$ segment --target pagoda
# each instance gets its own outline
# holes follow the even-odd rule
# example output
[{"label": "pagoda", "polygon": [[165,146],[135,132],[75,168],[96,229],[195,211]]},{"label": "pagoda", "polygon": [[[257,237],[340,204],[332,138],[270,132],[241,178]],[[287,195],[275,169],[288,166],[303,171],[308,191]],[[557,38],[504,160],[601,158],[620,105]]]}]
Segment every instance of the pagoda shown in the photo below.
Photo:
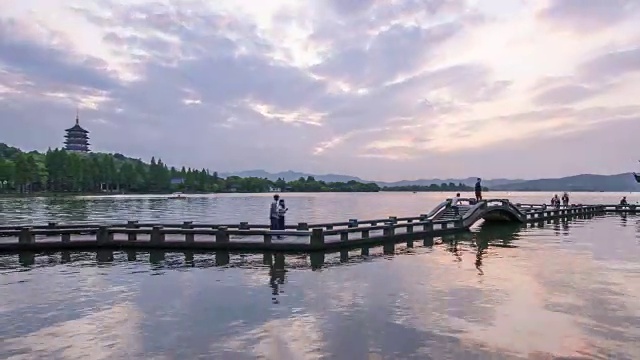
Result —
[{"label": "pagoda", "polygon": [[88,138],[89,131],[86,130],[79,125],[79,116],[77,112],[76,117],[76,122],[74,126],[70,128],[65,130],[66,134],[64,143],[65,145],[64,149],[68,151],[85,153],[89,152],[89,147]]}]

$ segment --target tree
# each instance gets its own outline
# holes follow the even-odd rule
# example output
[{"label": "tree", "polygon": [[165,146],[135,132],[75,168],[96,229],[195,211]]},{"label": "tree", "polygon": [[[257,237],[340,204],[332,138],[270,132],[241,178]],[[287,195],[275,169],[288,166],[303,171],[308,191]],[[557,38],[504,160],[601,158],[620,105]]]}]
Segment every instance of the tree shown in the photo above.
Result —
[{"label": "tree", "polygon": [[415,185],[407,186],[384,187],[383,190],[386,191],[441,191],[452,192],[473,191],[474,188],[461,183],[457,184],[451,183],[442,183],[441,185],[433,184],[426,186]]},{"label": "tree", "polygon": [[[40,191],[84,193],[120,191],[146,193],[153,192],[165,193],[175,191],[206,192],[230,191],[243,192],[264,192],[275,186],[284,190],[289,188],[295,191],[379,191],[377,184],[365,184],[354,181],[346,183],[325,183],[310,176],[290,182],[280,179],[273,182],[265,178],[242,178],[235,176],[221,179],[216,171],[212,172],[204,168],[200,170],[182,167],[167,167],[160,158],[152,157],[148,163],[119,154],[92,153],[88,154],[70,152],[60,149],[48,149],[46,153],[31,152],[27,153],[0,143],[0,191],[5,192],[15,191],[19,192]],[[170,181],[177,178],[183,179],[183,183]]]}]

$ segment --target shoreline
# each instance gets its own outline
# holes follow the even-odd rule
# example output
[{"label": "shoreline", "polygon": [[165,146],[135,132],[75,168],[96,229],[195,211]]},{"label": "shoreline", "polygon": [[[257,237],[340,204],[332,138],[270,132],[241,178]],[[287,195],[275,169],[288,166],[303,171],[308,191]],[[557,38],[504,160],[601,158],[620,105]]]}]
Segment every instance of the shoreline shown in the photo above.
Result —
[{"label": "shoreline", "polygon": [[[128,195],[138,195],[145,196],[149,195],[160,196],[164,195],[169,196],[174,194],[177,192],[161,192],[157,193],[143,192],[113,192],[109,193],[105,192],[69,192],[65,193],[47,192],[37,192],[35,193],[0,193],[0,199],[5,198],[25,198],[48,197],[58,197],[63,198],[68,197],[91,196],[105,196]],[[298,193],[368,193],[383,192],[381,191],[302,191],[284,191],[282,192],[179,192],[183,195],[204,195],[227,194],[275,194]]]},{"label": "shoreline", "polygon": [[[104,196],[127,195],[171,195],[178,192],[36,192],[34,193],[0,193],[0,199],[5,198],[35,198],[39,197],[56,198],[62,198],[82,196]],[[221,192],[179,192],[183,195],[204,195],[227,194],[276,194],[299,193],[348,193],[352,194],[369,193],[439,193],[462,192],[470,192],[472,191],[454,190],[390,190],[380,189],[380,191],[284,191],[274,192],[270,191],[256,192],[223,191]],[[489,190],[482,193],[559,193],[564,192],[564,190]],[[631,191],[614,191],[592,190],[575,190],[568,193],[627,193],[632,194],[637,192]]]}]

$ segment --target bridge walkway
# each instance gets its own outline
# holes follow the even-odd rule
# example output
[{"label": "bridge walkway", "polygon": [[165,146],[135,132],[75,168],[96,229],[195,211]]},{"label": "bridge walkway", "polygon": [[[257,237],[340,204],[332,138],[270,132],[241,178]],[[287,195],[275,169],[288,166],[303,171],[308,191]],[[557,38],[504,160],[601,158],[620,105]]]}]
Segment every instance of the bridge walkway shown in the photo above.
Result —
[{"label": "bridge walkway", "polygon": [[534,209],[521,207],[511,202],[507,199],[490,199],[477,202],[473,199],[469,198],[462,198],[458,205],[458,214],[456,214],[455,209],[450,206],[450,198],[441,203],[428,214],[429,219],[435,221],[445,221],[462,220],[462,226],[468,228],[480,220],[495,222],[513,222],[524,223],[528,221],[527,212],[534,211]]}]

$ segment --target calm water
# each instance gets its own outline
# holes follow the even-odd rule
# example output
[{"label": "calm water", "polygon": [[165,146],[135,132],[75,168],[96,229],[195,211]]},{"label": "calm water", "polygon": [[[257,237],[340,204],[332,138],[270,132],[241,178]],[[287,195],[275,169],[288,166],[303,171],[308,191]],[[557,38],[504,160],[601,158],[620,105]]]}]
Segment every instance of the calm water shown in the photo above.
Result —
[{"label": "calm water", "polygon": [[[230,254],[228,266],[214,266],[229,254],[197,254],[187,261],[184,254],[137,254],[137,261],[128,261],[132,254],[114,253],[112,262],[95,253],[37,255],[34,266],[21,266],[19,255],[0,256],[0,358],[7,359],[498,359],[544,359],[561,357],[593,359],[640,359],[640,217],[618,214],[549,224],[539,227],[476,227],[472,233],[424,244],[396,245],[395,255],[384,255],[382,248],[372,249],[369,257],[361,257],[356,250],[348,254],[326,254],[323,268],[312,272],[308,255],[268,255],[272,265],[264,265],[265,256]],[[0,223],[25,223],[144,220],[265,223],[270,195],[224,195],[176,201],[150,197],[128,197],[65,199],[0,199]],[[377,218],[391,215],[411,216],[427,212],[449,194],[285,194],[291,213],[287,222]],[[573,203],[616,203],[623,194],[573,194]],[[494,193],[490,196],[534,203],[548,201],[550,194]],[[640,194],[626,194],[633,203]],[[60,263],[66,255],[72,262]]]}]

